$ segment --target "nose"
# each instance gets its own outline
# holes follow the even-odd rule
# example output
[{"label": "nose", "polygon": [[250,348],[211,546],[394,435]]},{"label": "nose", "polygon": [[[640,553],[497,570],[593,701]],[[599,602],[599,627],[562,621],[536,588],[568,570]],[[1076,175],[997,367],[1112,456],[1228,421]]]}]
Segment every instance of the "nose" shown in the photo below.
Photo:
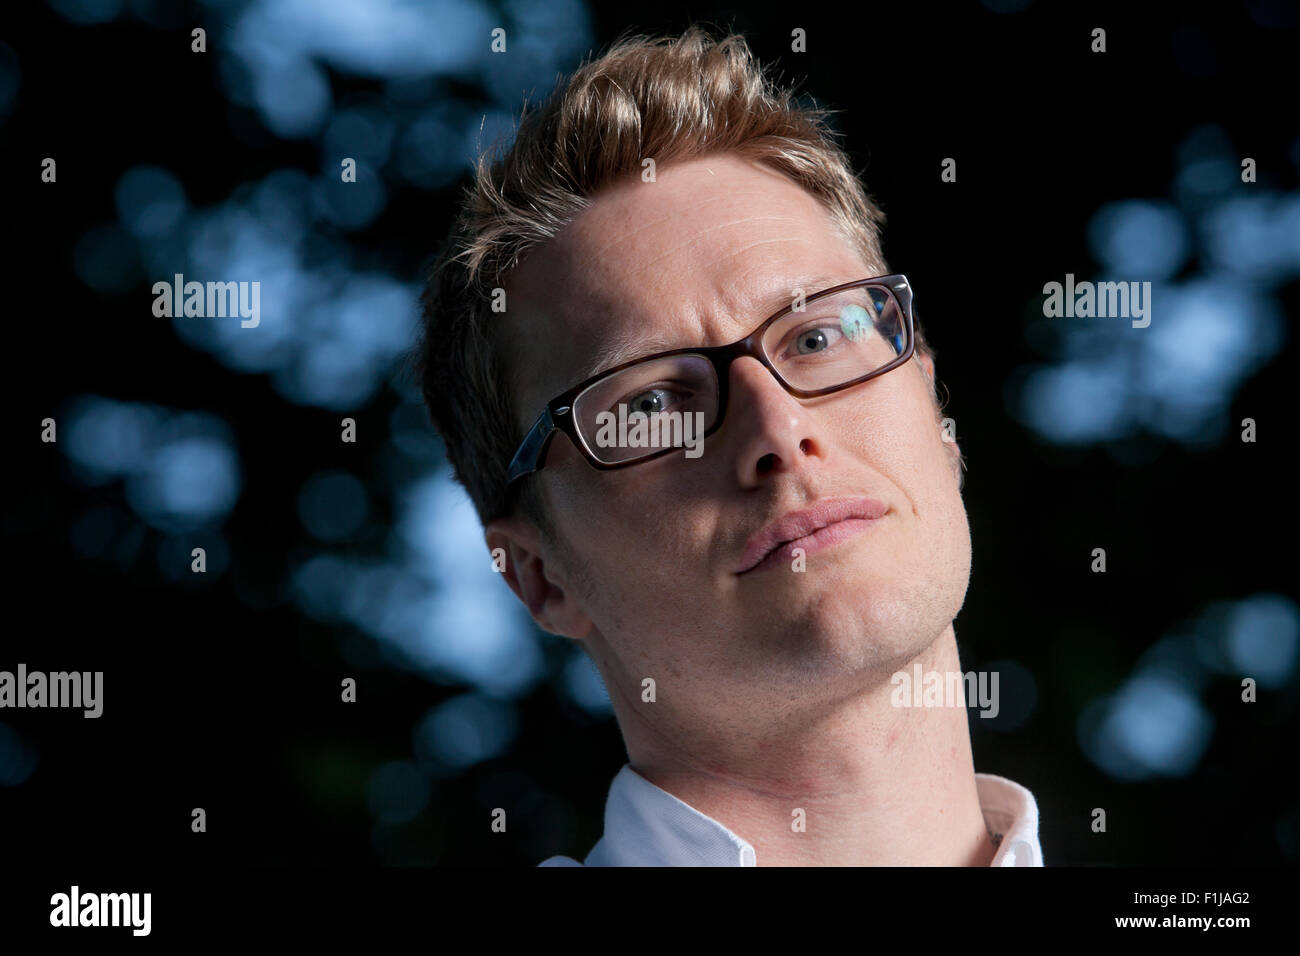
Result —
[{"label": "nose", "polygon": [[755,488],[772,475],[806,468],[813,458],[824,457],[826,445],[807,407],[785,389],[767,368],[753,357],[742,357],[733,362],[730,372],[730,393],[727,423],[737,437],[735,465],[737,478],[742,488]]}]

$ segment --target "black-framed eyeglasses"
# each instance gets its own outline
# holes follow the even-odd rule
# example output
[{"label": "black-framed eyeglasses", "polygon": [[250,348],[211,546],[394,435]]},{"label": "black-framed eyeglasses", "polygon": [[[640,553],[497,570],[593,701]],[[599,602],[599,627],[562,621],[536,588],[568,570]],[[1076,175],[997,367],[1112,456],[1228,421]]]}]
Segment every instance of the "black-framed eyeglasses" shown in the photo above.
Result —
[{"label": "black-framed eyeglasses", "polygon": [[730,364],[745,355],[759,360],[789,393],[799,398],[814,398],[867,382],[904,364],[915,352],[912,288],[905,275],[893,274],[838,285],[795,302],[766,319],[750,334],[731,345],[678,349],[640,358],[601,372],[558,395],[548,403],[522,441],[509,466],[507,484],[542,468],[554,432],[562,431],[595,469],[611,470],[645,462],[683,447],[683,437],[693,425],[700,440],[720,429],[727,409]]}]

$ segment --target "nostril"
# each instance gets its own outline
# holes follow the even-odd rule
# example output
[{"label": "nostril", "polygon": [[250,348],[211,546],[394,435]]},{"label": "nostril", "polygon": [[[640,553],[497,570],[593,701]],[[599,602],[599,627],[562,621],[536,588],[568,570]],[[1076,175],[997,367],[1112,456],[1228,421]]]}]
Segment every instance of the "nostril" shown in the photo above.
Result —
[{"label": "nostril", "polygon": [[812,444],[809,439],[803,439],[800,443],[800,451],[806,455],[811,453]]},{"label": "nostril", "polygon": [[765,474],[770,471],[775,467],[776,459],[776,454],[770,453],[760,458],[757,465],[759,474]]}]

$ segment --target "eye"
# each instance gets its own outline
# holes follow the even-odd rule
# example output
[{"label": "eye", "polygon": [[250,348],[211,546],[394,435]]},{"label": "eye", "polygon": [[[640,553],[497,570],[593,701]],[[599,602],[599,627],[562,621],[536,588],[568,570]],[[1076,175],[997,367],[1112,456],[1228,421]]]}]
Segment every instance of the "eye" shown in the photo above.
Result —
[{"label": "eye", "polygon": [[631,395],[624,402],[628,408],[628,413],[643,412],[648,415],[665,411],[671,402],[672,396],[677,395],[673,390],[661,387],[654,387]]},{"label": "eye", "polygon": [[828,351],[843,337],[841,331],[833,325],[821,325],[804,328],[795,334],[794,339],[796,354],[805,355]]}]

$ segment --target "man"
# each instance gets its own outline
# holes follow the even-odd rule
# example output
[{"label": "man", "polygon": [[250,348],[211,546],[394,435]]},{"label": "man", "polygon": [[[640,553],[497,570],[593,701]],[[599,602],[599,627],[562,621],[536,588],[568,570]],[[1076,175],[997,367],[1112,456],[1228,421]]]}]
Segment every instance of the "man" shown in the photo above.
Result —
[{"label": "man", "polygon": [[[716,43],[695,27],[674,41],[627,38],[577,73],[522,124],[507,154],[480,162],[474,188],[426,294],[417,369],[455,471],[480,511],[488,549],[505,560],[503,577],[542,629],[578,641],[604,679],[630,757],[607,795],[604,836],[584,859],[587,865],[1042,865],[1034,796],[1011,780],[974,772],[965,699],[942,706],[905,706],[898,675],[960,674],[953,621],[964,600],[972,560],[959,447],[942,430],[932,354],[914,319],[911,284],[886,266],[878,243],[883,214],[867,197],[817,110],[799,108],[768,81],[739,36]],[[664,421],[663,434],[648,441],[634,414]],[[578,865],[560,855],[542,865]]]}]

